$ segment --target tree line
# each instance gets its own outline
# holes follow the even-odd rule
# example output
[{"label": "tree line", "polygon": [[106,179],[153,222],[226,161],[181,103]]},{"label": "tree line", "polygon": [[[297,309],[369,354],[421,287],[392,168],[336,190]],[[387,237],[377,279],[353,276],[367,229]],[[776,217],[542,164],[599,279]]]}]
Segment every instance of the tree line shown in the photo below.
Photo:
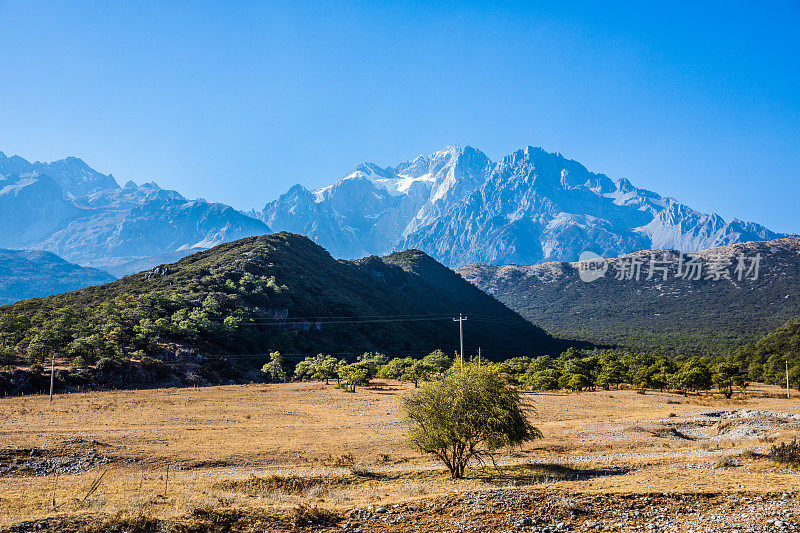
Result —
[{"label": "tree line", "polygon": [[[499,362],[484,361],[483,365],[516,387],[528,390],[541,391],[565,389],[574,391],[607,390],[623,387],[645,390],[678,391],[684,393],[717,389],[726,397],[731,397],[736,390],[744,391],[751,381],[765,381],[764,368],[771,372],[775,362],[755,365],[751,359],[696,357],[683,359],[667,356],[656,356],[646,353],[630,353],[618,350],[580,350],[569,348],[558,356],[516,357]],[[415,384],[439,378],[455,365],[460,363],[439,349],[422,358],[404,357],[393,358],[381,353],[370,352],[362,354],[353,362],[322,354],[305,358],[290,371],[278,352],[273,352],[262,370],[269,381],[300,380],[336,380],[337,384],[349,390],[366,385],[374,378],[394,379]],[[780,383],[775,373],[772,383]]]}]

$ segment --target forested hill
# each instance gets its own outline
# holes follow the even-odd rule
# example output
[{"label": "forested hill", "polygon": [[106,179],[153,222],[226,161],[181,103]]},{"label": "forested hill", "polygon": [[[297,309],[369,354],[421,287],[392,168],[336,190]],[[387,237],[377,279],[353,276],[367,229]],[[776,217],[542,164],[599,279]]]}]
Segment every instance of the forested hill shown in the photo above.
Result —
[{"label": "forested hill", "polygon": [[770,383],[781,384],[785,383],[785,372],[788,367],[790,384],[794,387],[800,388],[800,317],[788,321],[756,342],[746,347],[736,355],[741,366],[748,369],[748,373],[751,379]]},{"label": "forested hill", "polygon": [[458,325],[451,319],[461,313],[470,317],[464,324],[464,348],[469,355],[481,347],[484,355],[497,359],[520,354],[559,353],[564,346],[424,253],[414,250],[354,261],[338,261],[306,237],[284,232],[234,241],[107,284],[0,307],[0,338],[7,349],[4,357],[15,356],[33,362],[45,360],[51,352],[66,358],[80,357],[88,364],[105,357],[145,356],[161,358],[184,354],[263,354],[275,349],[288,354],[315,354],[321,352],[345,355],[377,350],[392,355],[422,355],[439,348],[451,354],[459,346]]},{"label": "forested hill", "polygon": [[[591,342],[659,352],[670,351],[687,354],[728,353],[758,339],[791,318],[800,317],[800,237],[791,236],[769,241],[750,242],[711,249],[682,257],[674,251],[655,250],[643,251],[604,261],[605,274],[590,282],[582,281],[580,271],[587,263],[552,262],[531,266],[505,266],[477,265],[465,267],[458,271],[463,277],[554,335]],[[756,257],[760,257],[756,268],[750,271]],[[656,269],[650,277],[651,264]]]}]

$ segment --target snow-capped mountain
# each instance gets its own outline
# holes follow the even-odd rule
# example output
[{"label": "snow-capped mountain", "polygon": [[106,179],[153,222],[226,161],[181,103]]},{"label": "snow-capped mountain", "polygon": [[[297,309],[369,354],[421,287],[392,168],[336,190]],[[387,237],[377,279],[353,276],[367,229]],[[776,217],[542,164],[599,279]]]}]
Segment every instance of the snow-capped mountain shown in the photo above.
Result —
[{"label": "snow-capped mountain", "polygon": [[736,220],[726,221],[717,215],[697,212],[673,199],[634,186],[627,179],[613,180],[602,174],[591,173],[578,162],[529,146],[494,162],[474,147],[451,147],[392,167],[363,164],[333,184],[312,192],[297,184],[278,199],[267,204],[258,217],[275,230],[285,230],[308,235],[338,258],[350,258],[411,248],[422,249],[452,268],[470,264],[532,264],[550,260],[575,261],[585,249],[610,257],[641,249],[666,248],[687,252],[746,241],[772,239],[782,236],[760,225]]},{"label": "snow-capped mountain", "polygon": [[7,157],[0,152],[0,248],[20,248],[50,251],[74,263],[101,268],[119,276],[175,260],[183,256],[227,241],[271,232],[266,225],[226,205],[199,200],[188,200],[175,191],[164,190],[152,182],[138,186],[132,182],[121,188],[112,176],[96,172],[80,159],[69,158],[51,163],[30,163],[17,156]]}]

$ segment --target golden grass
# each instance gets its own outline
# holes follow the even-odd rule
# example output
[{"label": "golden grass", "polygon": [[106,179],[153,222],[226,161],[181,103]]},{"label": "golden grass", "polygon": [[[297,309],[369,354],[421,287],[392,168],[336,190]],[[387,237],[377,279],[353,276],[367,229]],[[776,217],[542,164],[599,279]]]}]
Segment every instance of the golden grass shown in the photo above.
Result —
[{"label": "golden grass", "polygon": [[[669,432],[670,425],[702,418],[698,413],[710,409],[761,409],[798,413],[796,401],[779,397],[779,388],[754,386],[748,397],[731,400],[653,392],[643,395],[630,391],[601,391],[589,393],[529,393],[524,396],[535,406],[531,416],[546,437],[498,458],[499,468],[473,469],[469,479],[453,482],[439,466],[410,449],[404,441],[406,426],[398,403],[407,386],[388,381],[376,389],[360,389],[353,395],[320,383],[303,383],[84,393],[57,396],[51,405],[44,396],[0,399],[0,451],[37,448],[50,457],[79,455],[92,447],[110,461],[76,474],[58,476],[0,476],[0,526],[43,517],[100,513],[107,515],[169,517],[211,509],[252,509],[290,513],[295,509],[305,509],[309,517],[325,509],[340,512],[357,506],[400,501],[463,490],[489,489],[497,486],[534,484],[580,492],[770,491],[795,490],[797,475],[746,452],[796,434],[786,426],[757,439],[723,439],[732,428],[709,421],[708,432],[717,439],[682,439]],[[735,456],[737,461],[718,461],[724,456]]]}]

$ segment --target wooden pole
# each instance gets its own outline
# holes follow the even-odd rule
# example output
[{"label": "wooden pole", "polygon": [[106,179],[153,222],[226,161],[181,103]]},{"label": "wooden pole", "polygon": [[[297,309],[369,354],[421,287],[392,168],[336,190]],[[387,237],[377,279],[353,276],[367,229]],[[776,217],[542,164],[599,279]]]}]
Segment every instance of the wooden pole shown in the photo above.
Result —
[{"label": "wooden pole", "polygon": [[50,386],[49,397],[49,401],[51,404],[53,400],[54,384],[54,354],[51,354],[51,363]]}]

